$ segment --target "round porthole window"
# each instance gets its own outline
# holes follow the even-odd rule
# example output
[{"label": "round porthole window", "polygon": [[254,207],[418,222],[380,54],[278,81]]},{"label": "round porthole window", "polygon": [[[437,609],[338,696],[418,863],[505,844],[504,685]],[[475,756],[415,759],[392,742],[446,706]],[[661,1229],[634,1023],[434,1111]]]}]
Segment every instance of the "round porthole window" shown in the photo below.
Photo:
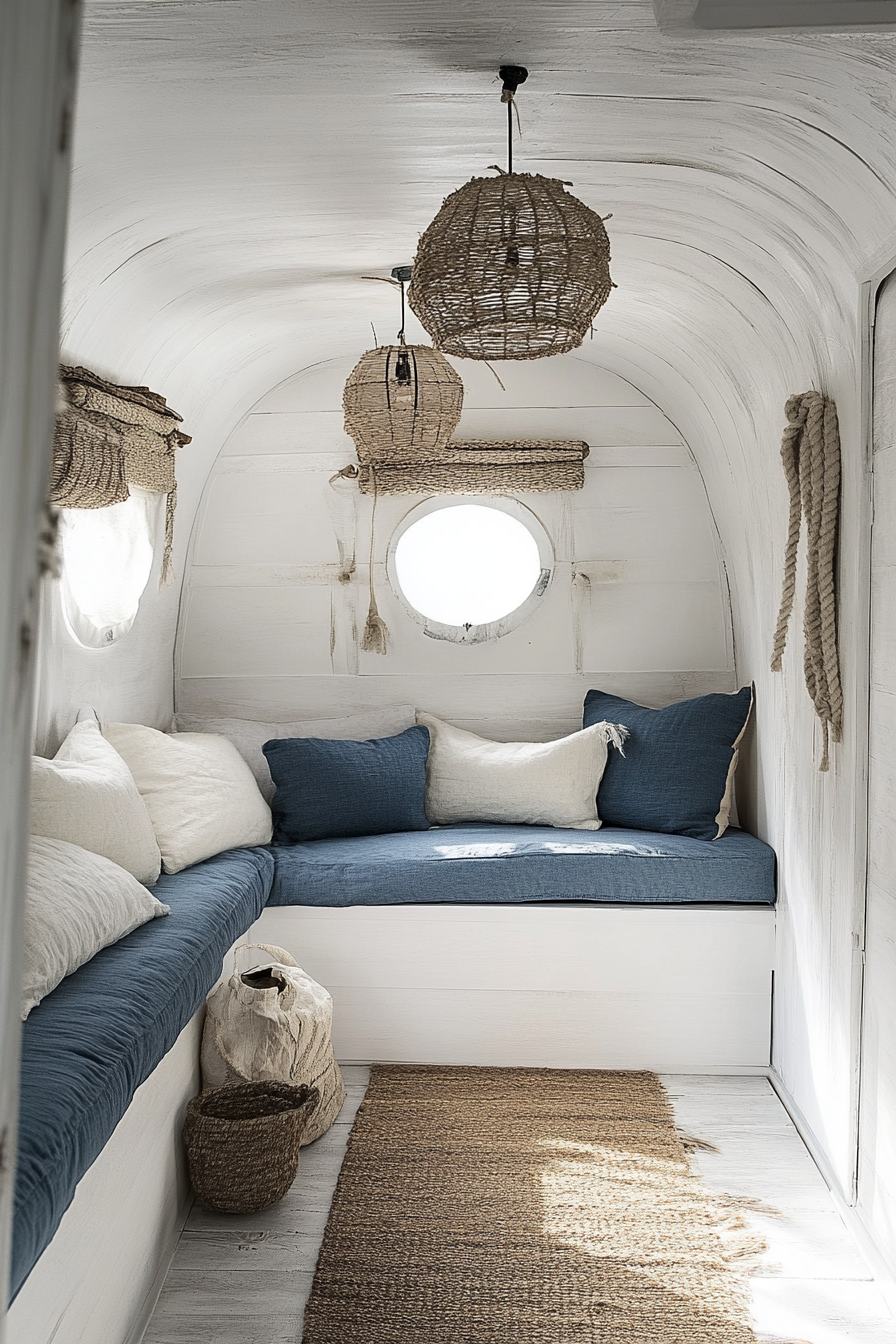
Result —
[{"label": "round porthole window", "polygon": [[496,638],[514,628],[529,613],[550,582],[553,556],[549,538],[534,514],[516,501],[508,499],[486,505],[481,503],[429,501],[408,513],[394,538],[389,553],[389,571],[393,586],[411,613],[432,637],[470,643]]},{"label": "round porthole window", "polygon": [[123,636],[133,625],[141,596],[149,579],[154,559],[154,540],[160,525],[165,496],[131,487],[130,497],[123,502],[100,509],[63,509],[61,530],[62,568],[61,596],[63,611],[71,634],[82,645],[89,648],[107,647]]}]

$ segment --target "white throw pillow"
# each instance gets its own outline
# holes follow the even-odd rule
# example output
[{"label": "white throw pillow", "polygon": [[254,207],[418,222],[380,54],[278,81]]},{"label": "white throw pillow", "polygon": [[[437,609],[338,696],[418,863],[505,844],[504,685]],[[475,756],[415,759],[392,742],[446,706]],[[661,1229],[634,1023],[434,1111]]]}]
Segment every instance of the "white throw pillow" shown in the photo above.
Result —
[{"label": "white throw pillow", "polygon": [[163,870],[171,874],[227,849],[269,843],[272,832],[271,812],[257,787],[251,771],[232,743],[222,736],[187,733],[167,734],[139,724],[104,724],[102,732],[128,764],[149,813],[162,856]]},{"label": "white throw pillow", "polygon": [[169,913],[169,907],[161,903],[131,874],[104,857],[59,839],[31,836],[24,917],[22,1019],[65,978],[103,949],[152,919]]},{"label": "white throw pillow", "polygon": [[69,842],[104,857],[121,866],[141,882],[150,886],[159,879],[161,856],[150,817],[126,763],[112,745],[104,739],[95,720],[76,723],[52,760],[32,757],[30,830],[33,834]]},{"label": "white throw pillow", "polygon": [[493,742],[448,724],[425,713],[418,713],[417,722],[430,730],[431,742],[426,771],[426,814],[434,825],[471,821],[542,825],[595,831],[601,824],[597,811],[597,791],[606,764],[609,741],[621,750],[626,730],[604,722],[548,743]]},{"label": "white throw pillow", "polygon": [[410,705],[401,705],[349,716],[287,723],[268,723],[236,718],[204,718],[195,715],[178,714],[175,721],[178,732],[220,733],[230,740],[250,767],[265,801],[271,803],[275,790],[262,749],[265,742],[274,739],[297,738],[319,738],[329,740],[365,740],[396,735],[415,725],[415,708]]}]

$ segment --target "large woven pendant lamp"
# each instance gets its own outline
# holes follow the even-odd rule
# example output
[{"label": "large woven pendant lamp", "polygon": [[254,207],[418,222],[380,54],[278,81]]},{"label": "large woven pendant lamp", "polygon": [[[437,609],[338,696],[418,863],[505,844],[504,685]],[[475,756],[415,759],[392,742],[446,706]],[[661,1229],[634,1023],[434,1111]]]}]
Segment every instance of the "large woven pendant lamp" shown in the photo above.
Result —
[{"label": "large woven pendant lamp", "polygon": [[419,242],[408,298],[410,305],[438,349],[454,356],[476,359],[532,359],[563,353],[581,346],[594,317],[610,295],[609,244],[602,218],[566,190],[569,183],[535,174],[513,173],[513,102],[516,89],[529,75],[523,67],[501,66],[502,98],[508,109],[508,172],[497,168],[498,178],[474,178],[449,196]]}]

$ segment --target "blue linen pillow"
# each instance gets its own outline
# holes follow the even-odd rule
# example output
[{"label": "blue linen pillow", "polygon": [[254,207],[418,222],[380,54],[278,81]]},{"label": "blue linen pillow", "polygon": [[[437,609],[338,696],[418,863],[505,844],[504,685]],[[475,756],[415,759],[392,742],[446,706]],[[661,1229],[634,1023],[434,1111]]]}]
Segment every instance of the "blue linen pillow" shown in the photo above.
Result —
[{"label": "blue linen pillow", "polygon": [[599,815],[606,825],[683,835],[702,840],[717,840],[727,828],[731,797],[728,786],[733,780],[739,745],[753,705],[753,687],[745,687],[733,694],[710,694],[654,710],[597,690],[587,692],[583,718],[585,728],[604,719],[624,725],[631,731],[622,753],[610,753],[598,794]]},{"label": "blue linen pillow", "polygon": [[416,725],[394,736],[358,741],[306,738],[274,739],[264,743],[263,750],[276,788],[272,803],[274,844],[283,844],[320,839],[429,829],[425,809],[425,767],[431,738],[428,729]]}]

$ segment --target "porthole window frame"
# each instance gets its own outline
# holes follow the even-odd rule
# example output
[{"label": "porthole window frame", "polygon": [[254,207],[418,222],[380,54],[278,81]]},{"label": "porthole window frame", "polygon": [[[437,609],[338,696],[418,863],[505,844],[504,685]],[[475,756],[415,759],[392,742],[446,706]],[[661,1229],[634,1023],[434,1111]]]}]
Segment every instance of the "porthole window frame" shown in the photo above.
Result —
[{"label": "porthole window frame", "polygon": [[[556,568],[556,555],[553,542],[543,522],[533,510],[516,497],[505,495],[470,495],[452,494],[434,496],[413,505],[403,516],[391,535],[387,549],[386,570],[391,589],[406,614],[432,639],[465,645],[474,645],[498,640],[519,627],[536,611],[551,586]],[[411,604],[402,590],[397,574],[396,549],[404,533],[423,518],[433,513],[464,505],[495,509],[514,518],[526,528],[535,541],[538,549],[540,568],[539,576],[528,597],[508,614],[493,622],[456,625],[442,623],[424,615]]]}]

